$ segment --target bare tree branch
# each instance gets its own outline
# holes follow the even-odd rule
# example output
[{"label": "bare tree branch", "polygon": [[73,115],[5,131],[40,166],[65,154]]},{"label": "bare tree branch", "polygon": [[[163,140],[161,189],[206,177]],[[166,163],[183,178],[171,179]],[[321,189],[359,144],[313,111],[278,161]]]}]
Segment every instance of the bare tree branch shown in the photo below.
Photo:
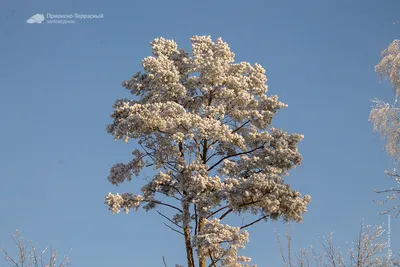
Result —
[{"label": "bare tree branch", "polygon": [[240,229],[243,229],[255,224],[256,223],[266,218],[267,218],[267,216],[263,216],[258,219],[252,222],[240,227]]},{"label": "bare tree branch", "polygon": [[163,224],[172,230],[182,235],[184,235],[184,233],[175,229],[167,224],[165,223]]},{"label": "bare tree branch", "polygon": [[169,221],[175,225],[180,228],[184,228],[183,227],[172,220],[165,215],[158,211],[157,212],[158,214],[165,218]]}]

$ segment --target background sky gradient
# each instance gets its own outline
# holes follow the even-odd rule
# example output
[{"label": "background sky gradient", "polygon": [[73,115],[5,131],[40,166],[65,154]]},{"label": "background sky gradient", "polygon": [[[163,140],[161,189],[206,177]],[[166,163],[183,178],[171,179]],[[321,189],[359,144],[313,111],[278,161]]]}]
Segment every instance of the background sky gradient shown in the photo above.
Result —
[{"label": "background sky gradient", "polygon": [[[395,185],[383,172],[393,167],[378,135],[374,133],[368,119],[372,99],[376,97],[392,102],[391,86],[387,82],[380,84],[373,67],[380,61],[380,52],[394,39],[399,37],[400,25],[392,22],[400,20],[400,0],[264,1],[143,1],[55,0],[26,1],[0,0],[0,114],[3,125],[0,135],[0,243],[14,255],[16,251],[8,235],[19,228],[26,240],[37,242],[41,248],[51,245],[63,255],[71,249],[72,266],[83,267],[136,266],[163,266],[162,255],[171,267],[176,263],[186,264],[183,237],[162,225],[166,221],[154,211],[112,215],[104,203],[104,196],[109,192],[138,192],[143,182],[136,178],[130,183],[115,187],[107,181],[110,167],[115,163],[129,161],[131,152],[137,147],[133,140],[127,146],[123,141],[115,142],[105,129],[111,120],[112,105],[116,99],[134,97],[120,85],[141,69],[141,60],[151,54],[150,41],[157,37],[173,38],[181,48],[190,49],[189,38],[194,35],[211,35],[214,41],[220,36],[229,44],[238,61],[258,62],[267,69],[269,94],[277,94],[289,107],[278,112],[273,123],[275,127],[306,135],[299,147],[304,162],[287,179],[293,188],[313,197],[303,223],[292,226],[294,250],[311,245],[318,247],[320,237],[334,231],[335,243],[345,250],[356,237],[362,220],[367,224],[386,224],[388,216],[376,214],[383,209],[372,201],[381,199],[371,188],[383,189]],[[284,225],[280,222],[269,222],[250,227],[250,242],[243,254],[251,257],[258,266],[283,266],[273,228],[283,233]],[[36,13],[66,14],[75,13],[104,14],[104,19],[79,21],[75,25],[27,24],[26,20]],[[393,253],[400,248],[400,221],[392,219],[391,242]],[[150,166],[142,174],[152,176],[155,172]],[[0,266],[8,265],[0,261]]]}]

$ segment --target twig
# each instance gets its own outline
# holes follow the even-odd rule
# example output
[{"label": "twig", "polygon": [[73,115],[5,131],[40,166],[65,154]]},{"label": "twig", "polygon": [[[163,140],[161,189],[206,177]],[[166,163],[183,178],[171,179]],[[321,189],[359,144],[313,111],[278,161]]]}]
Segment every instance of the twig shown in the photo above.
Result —
[{"label": "twig", "polygon": [[173,228],[165,223],[163,224],[172,230],[182,235],[183,235],[185,234]]},{"label": "twig", "polygon": [[163,262],[165,267],[167,267],[167,266],[164,256],[162,256]]},{"label": "twig", "polygon": [[240,227],[240,229],[243,229],[252,225],[266,218],[268,216],[265,216],[261,217],[258,219],[250,223]]},{"label": "twig", "polygon": [[184,228],[169,218],[165,215],[158,211],[157,212],[158,214],[165,218],[169,221],[175,225],[180,228]]}]

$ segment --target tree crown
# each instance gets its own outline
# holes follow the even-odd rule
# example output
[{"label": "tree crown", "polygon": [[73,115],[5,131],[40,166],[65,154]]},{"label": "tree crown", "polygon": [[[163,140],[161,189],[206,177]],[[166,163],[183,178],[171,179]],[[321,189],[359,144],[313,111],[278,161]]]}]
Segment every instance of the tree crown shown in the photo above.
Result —
[{"label": "tree crown", "polygon": [[[176,213],[170,221],[178,228],[182,228],[188,250],[196,247],[201,267],[207,257],[215,265],[218,261],[224,266],[245,266],[250,259],[237,256],[237,250],[247,242],[248,233],[243,229],[261,220],[282,218],[286,221],[301,221],[311,197],[307,195],[302,198],[300,193],[284,183],[282,175],[288,175],[287,171],[301,164],[302,158],[296,146],[304,137],[299,134],[289,134],[280,129],[271,128],[267,131],[276,112],[287,105],[279,101],[277,96],[266,96],[267,88],[265,70],[259,63],[252,65],[246,62],[234,63],[234,54],[226,43],[220,38],[213,42],[210,36],[194,36],[190,39],[192,44],[192,55],[177,46],[173,40],[157,38],[151,42],[152,56],[146,57],[142,62],[144,73],[138,72],[128,81],[124,81],[122,85],[134,95],[141,96],[139,100],[120,99],[116,101],[112,115],[113,122],[106,129],[117,140],[137,139],[142,150],[133,150],[134,159],[126,164],[119,163],[112,167],[108,179],[114,186],[129,180],[134,173],[138,177],[143,168],[151,166],[160,170],[141,190],[143,194],[135,195],[130,193],[118,194],[109,193],[106,197],[106,203],[114,213],[123,208],[127,212],[132,208],[137,209],[141,206],[148,211],[160,205],[172,208]],[[231,213],[240,214],[247,211],[258,217],[254,221],[240,227],[233,227],[221,224],[221,220]],[[195,265],[188,259],[189,266]],[[168,202],[161,200],[162,195]]]}]

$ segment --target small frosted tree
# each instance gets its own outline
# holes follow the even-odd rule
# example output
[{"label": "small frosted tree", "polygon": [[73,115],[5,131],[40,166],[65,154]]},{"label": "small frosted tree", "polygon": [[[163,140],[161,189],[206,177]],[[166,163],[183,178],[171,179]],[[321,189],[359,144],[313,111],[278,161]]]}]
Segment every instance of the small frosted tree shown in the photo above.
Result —
[{"label": "small frosted tree", "polygon": [[26,266],[33,267],[70,267],[70,261],[68,257],[64,257],[63,261],[58,264],[57,263],[58,254],[56,250],[52,249],[50,250],[50,254],[48,257],[44,258],[47,248],[40,252],[39,253],[36,246],[32,245],[31,249],[29,249],[25,242],[24,244],[23,238],[19,234],[19,230],[16,230],[14,234],[11,235],[11,238],[18,250],[18,256],[13,257],[2,247],[0,247],[0,251],[1,251],[5,260],[9,266],[16,267],[22,267]]},{"label": "small frosted tree", "polygon": [[[391,158],[395,161],[398,162],[400,158],[400,110],[397,106],[397,102],[400,91],[400,50],[399,46],[400,40],[394,40],[381,54],[382,58],[381,62],[375,66],[375,69],[381,79],[385,79],[389,80],[393,88],[394,96],[394,104],[392,105],[381,100],[376,99],[372,101],[376,104],[371,111],[369,119],[373,124],[374,131],[379,132],[381,138],[386,141],[386,150]],[[386,200],[378,201],[378,204],[383,204],[390,200],[394,200],[398,201],[400,196],[400,177],[395,168],[392,172],[384,171],[387,175],[394,179],[397,186],[383,190],[374,190],[380,194],[387,194]],[[394,217],[396,218],[400,213],[400,204],[395,204],[389,209],[381,213],[386,214],[393,211],[395,213]]]},{"label": "small frosted tree", "polygon": [[323,253],[317,253],[311,245],[311,252],[306,249],[302,249],[293,255],[291,244],[292,238],[287,231],[285,232],[287,241],[286,252],[285,252],[279,235],[277,234],[278,243],[280,247],[282,259],[284,263],[284,267],[387,267],[400,266],[400,261],[389,255],[384,254],[384,250],[388,247],[388,242],[382,240],[382,236],[385,231],[381,226],[374,226],[362,224],[356,241],[352,242],[352,247],[346,251],[348,253],[343,253],[339,248],[334,245],[332,233],[322,239],[321,244],[323,249]]},{"label": "small frosted tree", "polygon": [[[107,131],[116,139],[137,139],[141,150],[136,149],[131,153],[135,156],[128,164],[118,163],[112,167],[108,179],[114,186],[130,180],[134,173],[137,177],[143,168],[152,166],[159,171],[141,190],[141,194],[136,195],[131,193],[116,194],[108,193],[105,202],[113,213],[118,213],[123,208],[127,214],[130,209],[137,209],[141,206],[147,211],[160,206],[168,207],[176,213],[169,217],[161,213],[184,237],[188,267],[223,266],[248,266],[249,258],[238,255],[238,250],[245,247],[248,237],[247,227],[268,219],[300,222],[310,200],[310,195],[303,196],[284,182],[283,175],[288,175],[287,171],[301,164],[302,158],[296,146],[303,136],[299,134],[289,134],[280,129],[268,128],[278,109],[288,107],[275,96],[266,96],[267,89],[265,69],[257,63],[252,66],[246,62],[234,63],[234,54],[221,38],[214,43],[210,36],[195,36],[190,39],[192,44],[192,55],[179,48],[173,40],[157,38],[151,42],[152,56],[146,57],[142,62],[144,73],[138,72],[128,81],[123,81],[123,86],[136,96],[140,96],[140,100],[121,99],[116,101],[112,115],[113,123],[107,126]],[[222,223],[224,219],[233,214],[240,215],[246,212],[252,214],[254,219],[236,227]]]}]

